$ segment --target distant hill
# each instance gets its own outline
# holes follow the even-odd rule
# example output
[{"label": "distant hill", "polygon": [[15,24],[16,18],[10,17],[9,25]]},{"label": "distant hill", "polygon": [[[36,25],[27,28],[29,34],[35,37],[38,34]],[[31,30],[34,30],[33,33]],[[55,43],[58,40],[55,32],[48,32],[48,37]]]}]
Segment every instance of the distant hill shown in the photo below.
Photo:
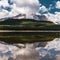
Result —
[{"label": "distant hill", "polygon": [[19,25],[23,22],[28,22],[33,23],[37,22],[36,23],[40,22],[38,23],[44,23],[53,24],[53,22],[40,20],[28,19],[7,19],[3,21],[0,21],[0,25]]},{"label": "distant hill", "polygon": [[31,19],[7,19],[5,20],[0,22],[0,30],[60,30],[60,25],[57,25],[52,22],[48,21],[42,21]]}]

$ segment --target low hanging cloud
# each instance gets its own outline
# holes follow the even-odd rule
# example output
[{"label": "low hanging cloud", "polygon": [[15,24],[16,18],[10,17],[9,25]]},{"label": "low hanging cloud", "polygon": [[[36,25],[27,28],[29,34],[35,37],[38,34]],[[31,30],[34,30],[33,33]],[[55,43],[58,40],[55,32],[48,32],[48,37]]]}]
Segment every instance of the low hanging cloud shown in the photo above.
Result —
[{"label": "low hanging cloud", "polygon": [[55,14],[50,13],[44,14],[48,19],[48,21],[50,21],[56,24],[60,24],[60,12],[55,12]]},{"label": "low hanging cloud", "polygon": [[0,19],[3,18],[8,17],[9,12],[5,10],[2,10],[0,13]]}]

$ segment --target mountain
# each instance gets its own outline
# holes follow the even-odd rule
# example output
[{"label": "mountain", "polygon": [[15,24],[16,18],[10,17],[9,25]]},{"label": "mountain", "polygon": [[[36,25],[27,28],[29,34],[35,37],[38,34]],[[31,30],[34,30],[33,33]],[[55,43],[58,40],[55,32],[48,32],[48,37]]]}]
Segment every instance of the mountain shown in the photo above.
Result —
[{"label": "mountain", "polygon": [[0,20],[1,21],[14,19],[19,19],[19,20],[23,19],[27,20],[31,19],[29,20],[41,21],[46,21],[53,22],[55,24],[60,24],[60,21],[58,22],[59,21],[55,22],[53,20],[49,20],[45,15],[41,14],[42,15],[38,14],[31,14],[30,17],[27,17],[26,14],[18,14],[18,15],[10,17],[2,18]]},{"label": "mountain", "polygon": [[39,15],[41,14],[34,14],[30,15],[33,17],[27,18],[26,14],[19,14],[11,18],[16,19],[23,19],[21,18],[26,19],[31,19],[39,21],[49,21],[54,23],[55,24],[60,24],[60,21],[54,21],[49,19],[43,14]]}]

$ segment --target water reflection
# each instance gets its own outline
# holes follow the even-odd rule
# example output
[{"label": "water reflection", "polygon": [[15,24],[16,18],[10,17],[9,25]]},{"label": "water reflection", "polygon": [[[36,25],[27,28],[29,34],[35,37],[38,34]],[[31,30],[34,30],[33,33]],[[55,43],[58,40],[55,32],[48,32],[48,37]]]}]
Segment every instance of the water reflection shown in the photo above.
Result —
[{"label": "water reflection", "polygon": [[59,38],[60,37],[60,33],[50,32],[45,33],[47,32],[39,32],[41,33],[37,32],[35,33],[33,32],[34,33],[29,32],[25,33],[19,32],[21,33],[12,32],[14,33],[9,32],[11,33],[7,32],[9,33],[5,32],[7,33],[0,32],[0,40],[3,41],[7,42],[8,43],[27,43],[40,42],[52,41],[54,38]]},{"label": "water reflection", "polygon": [[39,48],[40,56],[41,54],[41,59],[39,60],[59,60],[60,58],[60,38],[55,38],[53,41],[49,42],[48,43],[44,48]]},{"label": "water reflection", "polygon": [[[23,60],[27,59],[25,60],[40,60],[38,59],[43,60],[59,60],[60,58],[60,40],[59,36],[60,38],[60,33],[56,33],[52,32],[54,33],[50,32],[44,33],[45,32],[41,33],[15,33],[17,32],[11,33],[12,32],[8,33],[0,33],[0,60],[21,60],[19,59]],[[2,42],[3,41],[5,42]]]},{"label": "water reflection", "polygon": [[[25,60],[59,60],[60,58],[60,38],[56,38],[51,41],[47,42],[47,43],[44,47],[39,45],[41,44],[39,42],[35,43],[37,42],[33,43],[29,43],[23,44],[18,43],[20,44],[11,44],[3,43],[5,42],[0,43],[0,49],[1,47],[0,52],[1,50],[0,55],[0,60],[21,60],[19,59],[23,60],[27,59]],[[44,42],[41,43],[44,44]],[[19,47],[18,48],[18,46],[19,46]],[[39,46],[40,46],[40,47],[39,48]],[[3,49],[3,50],[2,51],[2,49]],[[32,56],[33,56],[33,57],[32,58]]]}]

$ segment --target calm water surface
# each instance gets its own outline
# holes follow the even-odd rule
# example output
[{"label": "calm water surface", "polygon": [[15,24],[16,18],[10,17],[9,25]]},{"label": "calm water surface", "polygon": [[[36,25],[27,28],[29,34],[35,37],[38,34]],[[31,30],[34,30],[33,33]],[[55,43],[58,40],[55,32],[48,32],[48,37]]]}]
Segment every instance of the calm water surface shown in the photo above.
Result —
[{"label": "calm water surface", "polygon": [[0,60],[26,60],[24,59],[29,60],[49,60],[47,59],[52,60],[59,60],[60,58],[60,33],[0,33]]}]

